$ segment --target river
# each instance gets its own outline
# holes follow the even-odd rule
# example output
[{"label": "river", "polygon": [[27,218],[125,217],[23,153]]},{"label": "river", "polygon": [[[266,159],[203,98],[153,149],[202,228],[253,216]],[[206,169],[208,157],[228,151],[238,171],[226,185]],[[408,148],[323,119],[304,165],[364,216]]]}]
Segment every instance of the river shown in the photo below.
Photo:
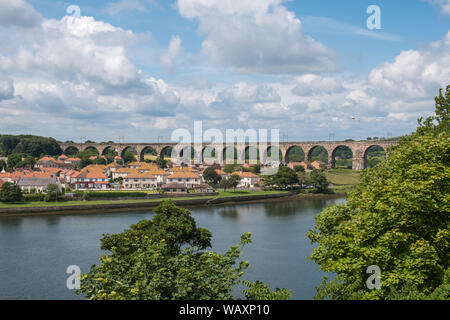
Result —
[{"label": "river", "polygon": [[[78,265],[82,272],[88,272],[92,264],[96,264],[102,253],[99,240],[104,233],[118,233],[142,219],[151,219],[153,212],[145,211],[59,215],[48,215],[25,217],[0,217],[0,299],[83,299],[66,287],[67,271],[68,265]],[[209,206],[189,207],[199,227],[207,228],[213,232],[213,250],[223,254],[231,245],[237,244],[242,233],[252,232],[252,244],[244,247],[242,259],[250,261],[250,266],[243,278],[251,281],[260,280],[267,283],[273,290],[277,287],[293,289],[293,299],[312,299],[315,294],[315,287],[319,285],[324,274],[306,257],[311,254],[312,247],[305,233],[313,227],[315,215],[328,205],[345,202],[344,198],[330,199],[283,200],[254,203],[244,203]],[[236,297],[240,291],[235,290]]]}]

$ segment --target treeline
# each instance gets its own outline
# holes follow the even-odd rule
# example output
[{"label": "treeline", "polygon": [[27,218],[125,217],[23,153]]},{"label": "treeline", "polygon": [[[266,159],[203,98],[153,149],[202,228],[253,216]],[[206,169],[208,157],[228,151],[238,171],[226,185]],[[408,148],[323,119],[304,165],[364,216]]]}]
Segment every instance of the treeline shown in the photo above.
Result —
[{"label": "treeline", "polygon": [[49,138],[31,135],[0,135],[0,156],[7,157],[13,154],[19,154],[23,156],[40,157],[44,155],[58,156],[62,154],[62,151],[57,141],[53,138]]}]

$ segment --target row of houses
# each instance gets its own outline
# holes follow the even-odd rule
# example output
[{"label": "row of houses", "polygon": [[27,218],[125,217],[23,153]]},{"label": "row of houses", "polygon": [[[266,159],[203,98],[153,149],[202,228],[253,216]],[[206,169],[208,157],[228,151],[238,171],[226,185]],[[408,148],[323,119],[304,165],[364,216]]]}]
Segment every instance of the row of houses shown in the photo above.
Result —
[{"label": "row of houses", "polygon": [[[122,188],[128,190],[149,190],[161,188],[170,192],[193,189],[200,191],[208,191],[212,188],[204,182],[203,175],[205,167],[201,168],[188,166],[175,166],[165,169],[161,169],[155,163],[139,162],[132,162],[125,166],[115,162],[105,165],[90,165],[80,170],[75,169],[81,159],[77,158],[71,158],[63,155],[57,158],[47,156],[40,159],[33,170],[17,170],[13,172],[0,172],[0,181],[7,181],[17,184],[25,191],[45,192],[46,187],[50,184],[56,184],[61,190],[68,187],[72,190],[102,190]],[[238,188],[252,188],[261,183],[261,178],[257,175],[250,172],[232,172],[241,177]],[[215,169],[222,179],[227,179],[231,174],[224,173],[219,167]]]}]

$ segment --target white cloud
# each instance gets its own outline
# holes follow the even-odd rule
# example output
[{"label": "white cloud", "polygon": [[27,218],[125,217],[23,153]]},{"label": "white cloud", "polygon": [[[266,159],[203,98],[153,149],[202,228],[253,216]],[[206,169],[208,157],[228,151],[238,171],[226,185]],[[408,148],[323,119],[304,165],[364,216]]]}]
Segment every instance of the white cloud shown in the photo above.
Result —
[{"label": "white cloud", "polygon": [[337,53],[308,36],[303,34],[301,21],[297,18],[293,12],[289,11],[281,4],[282,0],[264,0],[260,1],[248,0],[178,0],[177,4],[180,15],[190,19],[199,19],[199,32],[206,37],[202,44],[202,51],[216,63],[225,67],[229,67],[238,72],[248,73],[287,74],[318,72],[332,72],[337,70]]},{"label": "white cloud", "polygon": [[299,96],[305,96],[321,94],[325,94],[338,93],[343,91],[342,82],[333,77],[320,76],[312,74],[307,74],[295,78],[293,82],[297,85],[292,89],[292,93]]},{"label": "white cloud", "polygon": [[442,11],[442,13],[450,15],[450,0],[424,0],[427,2],[440,7]]},{"label": "white cloud", "polygon": [[33,27],[37,25],[41,19],[41,15],[28,3],[24,0],[0,0],[0,26],[8,26],[29,27]]},{"label": "white cloud", "polygon": [[181,45],[182,41],[180,37],[178,36],[173,36],[170,41],[167,52],[163,53],[160,58],[160,62],[163,68],[166,72],[173,73],[175,70],[175,61],[179,56],[182,51],[182,47]]},{"label": "white cloud", "polygon": [[421,50],[410,50],[401,52],[392,63],[384,63],[371,71],[369,78],[370,84],[379,90],[379,94],[394,96],[401,96],[405,99],[416,99],[429,97],[436,93],[436,88],[442,87],[447,85],[450,78],[450,30],[446,35],[443,40],[432,43],[428,47]]},{"label": "white cloud", "polygon": [[14,97],[14,91],[15,93],[14,85],[12,80],[0,80],[0,100],[4,100],[11,99]]}]

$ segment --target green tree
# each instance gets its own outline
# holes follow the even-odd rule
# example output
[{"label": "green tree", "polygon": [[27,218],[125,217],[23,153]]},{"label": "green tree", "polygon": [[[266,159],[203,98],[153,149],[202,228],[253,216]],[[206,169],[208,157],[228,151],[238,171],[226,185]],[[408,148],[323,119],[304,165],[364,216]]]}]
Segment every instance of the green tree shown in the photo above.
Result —
[{"label": "green tree", "polygon": [[135,156],[132,152],[128,151],[125,151],[123,158],[124,162],[127,164],[131,162],[137,161],[136,160]]},{"label": "green tree", "polygon": [[[323,271],[338,274],[333,280],[325,279],[319,288],[317,298],[348,299],[450,299],[449,269],[450,245],[449,216],[450,208],[450,145],[449,130],[450,85],[444,98],[441,91],[436,101],[436,115],[425,120],[419,118],[419,127],[415,133],[400,140],[399,145],[388,150],[388,158],[373,168],[363,171],[359,186],[348,195],[347,203],[328,207],[317,216],[315,228],[308,233],[308,237],[317,245],[311,256]],[[381,290],[368,290],[366,284],[368,276],[366,269],[373,264],[381,269]]]},{"label": "green tree", "polygon": [[205,169],[203,173],[203,177],[206,181],[207,183],[211,185],[215,185],[219,183],[221,180],[222,179],[220,175],[216,172],[215,168],[211,167],[209,167]]},{"label": "green tree", "polygon": [[295,167],[293,168],[295,172],[305,172],[305,170],[304,166],[300,165],[295,165],[297,166],[293,166]]},{"label": "green tree", "polygon": [[36,162],[36,159],[32,156],[26,156],[24,160],[21,164],[22,167],[25,168],[31,169],[35,166]]},{"label": "green tree", "polygon": [[162,158],[158,157],[155,161],[159,168],[163,169],[167,167],[167,160],[166,160]]},{"label": "green tree", "polygon": [[8,160],[7,162],[8,168],[13,169],[18,168],[22,166],[22,155],[20,154],[12,154],[8,156]]},{"label": "green tree", "polygon": [[320,170],[315,169],[310,172],[308,183],[310,184],[315,188],[318,193],[322,193],[327,191],[328,189],[329,183],[324,173]]},{"label": "green tree", "polygon": [[6,162],[4,160],[0,160],[0,173],[4,168],[6,171],[7,166]]},{"label": "green tree", "polygon": [[5,182],[0,190],[0,201],[9,203],[14,202],[18,202],[22,201],[22,192],[19,186],[9,182]]},{"label": "green tree", "polygon": [[296,172],[288,167],[284,166],[280,166],[278,170],[275,174],[267,176],[265,180],[265,185],[270,186],[276,186],[282,188],[284,188],[298,184],[298,176]]},{"label": "green tree", "polygon": [[48,202],[54,202],[58,201],[59,197],[61,196],[61,192],[59,188],[56,184],[49,184],[46,189],[46,194],[44,198],[45,201]]},{"label": "green tree", "polygon": [[241,179],[241,177],[240,176],[236,174],[232,174],[232,175],[228,177],[228,187],[231,188],[235,189],[238,186]]},{"label": "green tree", "polygon": [[[102,240],[102,249],[108,250],[110,254],[104,254],[99,265],[91,267],[90,272],[82,276],[80,293],[84,293],[88,299],[102,299],[107,300],[114,299],[125,300],[145,299],[174,300],[194,300],[233,299],[232,290],[235,285],[240,284],[240,280],[249,264],[247,261],[236,262],[241,254],[241,247],[251,242],[251,234],[244,234],[239,244],[230,248],[224,255],[205,250],[211,246],[211,232],[205,229],[197,228],[194,220],[187,209],[176,207],[173,202],[164,201],[155,211],[156,214],[151,221],[144,220],[120,234],[112,235],[106,235]],[[289,292],[284,289],[278,289],[274,292],[259,284],[250,286],[248,295],[253,298],[290,298]]]}]

